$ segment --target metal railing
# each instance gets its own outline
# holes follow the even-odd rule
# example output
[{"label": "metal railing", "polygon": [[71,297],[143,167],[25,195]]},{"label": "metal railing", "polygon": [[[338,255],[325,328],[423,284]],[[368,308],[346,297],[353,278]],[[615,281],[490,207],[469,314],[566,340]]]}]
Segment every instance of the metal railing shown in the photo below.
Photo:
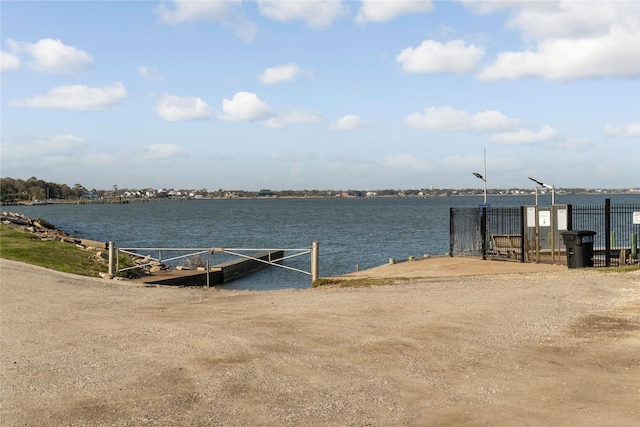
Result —
[{"label": "metal railing", "polygon": [[[223,248],[219,247],[209,248],[138,248],[134,247],[126,248],[119,248],[112,242],[108,242],[109,252],[109,275],[113,275],[117,272],[122,272],[175,261],[182,259],[197,257],[201,255],[212,255],[216,253],[225,253],[235,257],[247,259],[311,276],[312,283],[319,277],[319,242],[312,242],[311,248],[240,248]],[[282,264],[284,261],[303,256],[310,253],[310,270],[308,271]],[[143,260],[136,265],[120,268],[117,253],[122,253]],[[267,260],[254,256],[256,252],[280,252],[289,255]],[[165,253],[174,253],[179,252],[182,254],[162,258]],[[150,255],[157,251],[157,258]],[[255,253],[253,255],[247,253]]]}]

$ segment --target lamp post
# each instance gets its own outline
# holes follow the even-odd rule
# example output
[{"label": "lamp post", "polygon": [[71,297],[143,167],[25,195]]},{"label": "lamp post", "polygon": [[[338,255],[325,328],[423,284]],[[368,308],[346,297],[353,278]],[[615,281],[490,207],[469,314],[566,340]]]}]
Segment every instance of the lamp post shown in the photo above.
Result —
[{"label": "lamp post", "polygon": [[537,184],[536,189],[536,207],[535,205],[536,219],[535,229],[536,237],[536,254],[537,262],[540,262],[540,217],[539,219],[540,212],[538,206],[538,188],[547,188],[552,190],[552,205],[550,215],[549,215],[551,231],[550,241],[550,245],[552,260],[553,264],[555,261],[556,233],[554,221],[555,211],[555,186],[547,184],[528,176],[529,179]]},{"label": "lamp post", "polygon": [[487,181],[486,176],[486,150],[483,150],[484,164],[484,176],[479,173],[474,172],[473,175],[482,180],[483,181],[484,189],[484,204],[486,207],[487,201],[487,190],[486,185]]},{"label": "lamp post", "polygon": [[552,206],[556,205],[555,204],[555,187],[552,185],[545,184],[540,181],[530,177],[528,178],[539,185],[539,187],[536,187],[536,206],[538,205],[537,196],[537,189],[542,187],[546,188],[551,189],[552,193]]},{"label": "lamp post", "polygon": [[487,184],[486,173],[486,150],[487,149],[483,150],[484,166],[484,175],[473,171],[473,175],[483,181],[484,193],[483,204],[479,210],[482,220],[481,224],[482,244],[482,253],[483,259],[486,259],[486,255],[489,242],[487,231],[488,212],[487,197],[487,189],[486,182]]}]

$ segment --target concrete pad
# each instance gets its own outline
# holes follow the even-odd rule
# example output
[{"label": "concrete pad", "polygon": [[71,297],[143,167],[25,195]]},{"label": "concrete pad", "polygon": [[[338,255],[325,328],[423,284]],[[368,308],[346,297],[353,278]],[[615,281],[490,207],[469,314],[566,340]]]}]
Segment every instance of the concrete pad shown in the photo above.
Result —
[{"label": "concrete pad", "polygon": [[346,279],[365,278],[398,278],[402,277],[411,278],[446,277],[457,276],[490,275],[502,274],[547,272],[567,270],[567,266],[537,263],[524,263],[504,261],[486,260],[475,258],[442,256],[438,257],[421,258],[410,261],[409,260],[395,263],[334,277]]}]

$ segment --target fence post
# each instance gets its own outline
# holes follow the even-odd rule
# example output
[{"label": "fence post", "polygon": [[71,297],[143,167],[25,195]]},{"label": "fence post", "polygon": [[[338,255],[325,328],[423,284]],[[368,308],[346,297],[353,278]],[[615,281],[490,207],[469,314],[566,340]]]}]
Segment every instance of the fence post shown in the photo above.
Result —
[{"label": "fence post", "polygon": [[480,224],[482,240],[481,246],[482,254],[482,259],[486,261],[487,249],[487,210],[486,205],[483,205],[481,213],[481,224]]},{"label": "fence post", "polygon": [[454,208],[450,206],[450,215],[449,213],[450,222],[449,226],[450,230],[450,247],[449,254],[452,258],[454,255],[454,246],[455,242],[454,241],[455,237],[454,216]]},{"label": "fence post", "polygon": [[605,234],[605,266],[610,268],[611,264],[611,240],[609,236],[611,235],[611,199],[607,198],[605,201],[605,216],[604,220]]},{"label": "fence post", "polygon": [[524,264],[526,257],[525,250],[530,245],[525,245],[525,239],[528,239],[528,237],[525,233],[526,208],[526,207],[521,205],[520,210],[520,232],[521,238],[520,253],[520,262]]},{"label": "fence post", "polygon": [[108,243],[109,254],[108,271],[109,276],[113,276],[114,274],[114,258],[115,260],[114,251],[114,242],[110,241]]},{"label": "fence post", "polygon": [[319,246],[318,242],[312,242],[311,255],[311,273],[312,283],[319,278]]}]

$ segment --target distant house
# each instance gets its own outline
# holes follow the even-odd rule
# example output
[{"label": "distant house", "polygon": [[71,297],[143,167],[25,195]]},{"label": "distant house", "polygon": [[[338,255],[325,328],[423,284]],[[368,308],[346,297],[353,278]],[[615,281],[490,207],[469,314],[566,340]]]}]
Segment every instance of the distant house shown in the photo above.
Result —
[{"label": "distant house", "polygon": [[100,198],[100,195],[95,193],[84,193],[86,194],[82,194],[81,197],[87,199],[96,199]]},{"label": "distant house", "polygon": [[258,194],[260,198],[261,197],[267,197],[274,196],[275,194],[274,192],[268,189],[261,189]]}]

